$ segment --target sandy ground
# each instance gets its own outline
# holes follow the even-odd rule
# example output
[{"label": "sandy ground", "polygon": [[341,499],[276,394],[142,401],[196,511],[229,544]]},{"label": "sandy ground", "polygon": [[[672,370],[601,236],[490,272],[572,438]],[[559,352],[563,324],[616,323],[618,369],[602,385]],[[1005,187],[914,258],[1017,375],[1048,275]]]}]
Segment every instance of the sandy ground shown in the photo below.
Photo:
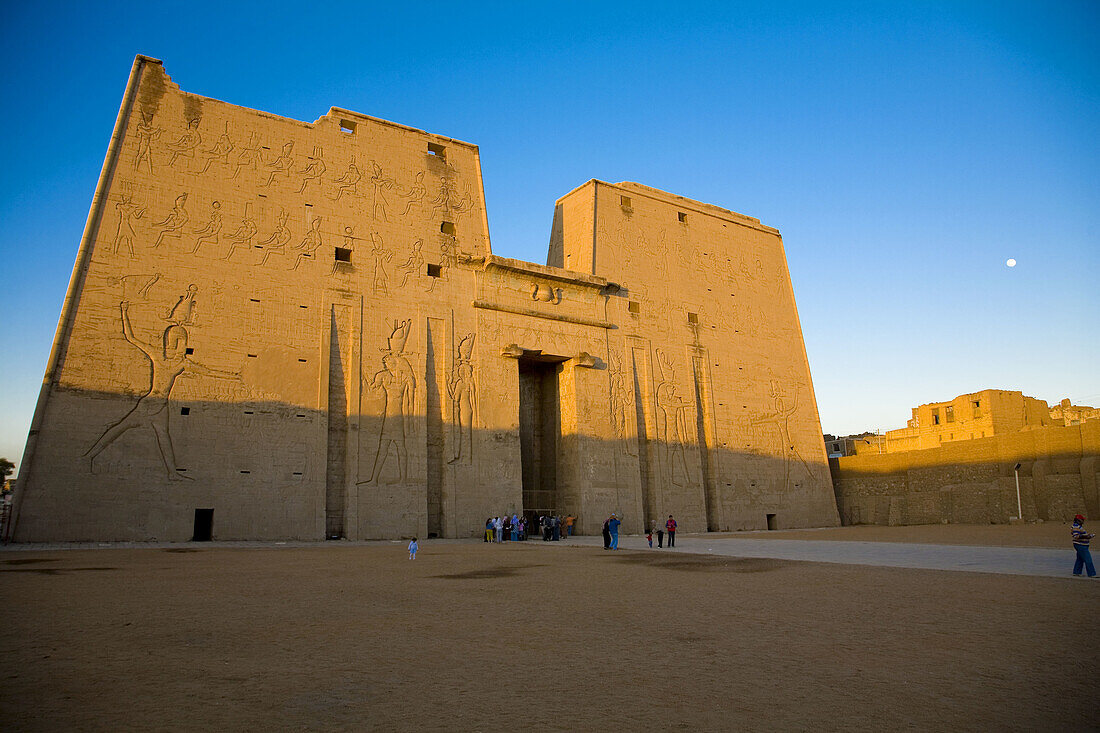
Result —
[{"label": "sandy ground", "polygon": [[197,547],[1,552],[0,594],[6,617],[0,636],[0,719],[4,730],[592,730],[733,730],[1083,730],[1100,722],[1095,695],[1100,652],[1095,616],[1100,604],[1100,581],[1025,577],[624,551],[533,542],[499,545],[425,541],[417,561],[410,562],[402,544],[235,548]]},{"label": "sandy ground", "polygon": [[726,538],[826,540],[936,544],[1023,547],[1042,547],[1071,550],[1070,525],[1054,522],[1044,522],[1019,525],[967,525],[951,524],[900,526],[893,527],[867,525],[820,529],[716,533],[712,535]]}]

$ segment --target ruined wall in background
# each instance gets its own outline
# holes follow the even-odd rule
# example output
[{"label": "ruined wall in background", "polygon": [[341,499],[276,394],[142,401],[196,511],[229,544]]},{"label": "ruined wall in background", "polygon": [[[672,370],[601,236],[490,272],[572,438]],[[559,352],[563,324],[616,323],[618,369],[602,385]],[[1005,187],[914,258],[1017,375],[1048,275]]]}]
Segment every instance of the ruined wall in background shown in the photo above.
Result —
[{"label": "ruined wall in background", "polygon": [[1005,523],[1018,514],[1014,465],[1020,463],[1020,494],[1024,520],[1067,521],[1077,513],[1094,516],[1099,512],[1098,477],[1100,470],[1100,420],[1079,425],[1049,427],[947,444],[939,448],[879,455],[869,454],[831,459],[833,481],[842,523],[849,524]]}]

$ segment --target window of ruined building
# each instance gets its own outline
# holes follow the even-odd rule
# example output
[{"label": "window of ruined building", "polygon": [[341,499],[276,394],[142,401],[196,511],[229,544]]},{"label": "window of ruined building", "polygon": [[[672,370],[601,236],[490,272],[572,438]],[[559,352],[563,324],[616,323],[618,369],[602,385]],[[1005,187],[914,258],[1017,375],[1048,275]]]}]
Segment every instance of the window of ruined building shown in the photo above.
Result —
[{"label": "window of ruined building", "polygon": [[980,400],[972,400],[973,416],[974,419],[980,418],[982,416]]},{"label": "window of ruined building", "polygon": [[441,233],[454,237],[456,235],[456,231],[455,224],[451,222],[443,221],[440,228]]},{"label": "window of ruined building", "polygon": [[940,425],[940,416],[939,409],[937,408],[932,410],[931,414],[932,418],[932,425]]},{"label": "window of ruined building", "polygon": [[341,119],[340,122],[340,127],[341,131],[348,135],[355,134],[356,130],[356,123],[353,121]]},{"label": "window of ruined building", "polygon": [[632,204],[630,197],[624,196],[620,196],[620,204],[622,208],[627,209],[632,209],[631,202]]},{"label": "window of ruined building", "polygon": [[186,347],[185,350],[185,354],[188,355],[193,355],[194,353],[194,349],[190,347]]},{"label": "window of ruined building", "polygon": [[945,419],[947,423],[954,423],[954,417],[953,406],[945,406]]},{"label": "window of ruined building", "polygon": [[636,301],[628,301],[628,311],[633,314],[640,314],[640,303]]},{"label": "window of ruined building", "polygon": [[687,221],[687,214],[683,212],[678,212],[677,217],[678,215],[678,221],[681,223],[686,223]]},{"label": "window of ruined building", "polygon": [[335,247],[335,260],[338,262],[349,263],[351,262],[352,250],[347,248]]},{"label": "window of ruined building", "polygon": [[687,319],[690,324],[698,324],[699,320],[698,318],[698,314],[689,312],[687,314]]},{"label": "window of ruined building", "polygon": [[190,408],[188,407],[181,407],[180,412],[181,415],[185,415],[185,416],[190,414]]},{"label": "window of ruined building", "polygon": [[445,146],[435,143],[429,142],[427,146],[429,154],[437,157],[442,161],[446,161],[446,150]]},{"label": "window of ruined building", "polygon": [[437,264],[432,264],[428,263],[427,266],[427,275],[434,278],[438,278],[441,277],[441,265]]}]

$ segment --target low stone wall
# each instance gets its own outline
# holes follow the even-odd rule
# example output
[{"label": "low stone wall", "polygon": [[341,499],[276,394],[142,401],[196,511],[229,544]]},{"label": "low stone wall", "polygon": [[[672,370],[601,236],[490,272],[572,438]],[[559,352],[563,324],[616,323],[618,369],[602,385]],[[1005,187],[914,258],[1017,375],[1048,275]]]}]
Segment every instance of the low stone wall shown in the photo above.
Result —
[{"label": "low stone wall", "polygon": [[879,455],[856,455],[829,460],[841,523],[896,525],[939,523],[1006,523],[1018,514],[1014,465],[1020,462],[1019,485],[1024,520],[1068,521],[1076,512],[1100,519],[1100,476],[1100,421],[1094,420],[1080,425],[1051,427],[947,444],[937,448]]}]

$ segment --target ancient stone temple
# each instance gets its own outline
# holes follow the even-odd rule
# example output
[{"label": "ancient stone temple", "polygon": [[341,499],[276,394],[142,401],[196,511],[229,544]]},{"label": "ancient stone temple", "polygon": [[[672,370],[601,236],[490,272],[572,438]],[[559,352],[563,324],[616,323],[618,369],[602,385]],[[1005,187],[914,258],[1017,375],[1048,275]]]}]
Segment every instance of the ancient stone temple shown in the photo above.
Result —
[{"label": "ancient stone temple", "polygon": [[779,232],[755,219],[633,183],[587,182],[556,201],[546,266],[491,254],[478,150],[474,145],[336,108],[309,124],[182,92],[153,58],[136,58],[76,260],[24,458],[14,522],[15,540],[353,539],[479,535],[487,517],[507,512],[575,514],[582,533],[595,533],[613,510],[634,533],[673,514],[683,531],[835,525],[838,519],[798,317]]}]

